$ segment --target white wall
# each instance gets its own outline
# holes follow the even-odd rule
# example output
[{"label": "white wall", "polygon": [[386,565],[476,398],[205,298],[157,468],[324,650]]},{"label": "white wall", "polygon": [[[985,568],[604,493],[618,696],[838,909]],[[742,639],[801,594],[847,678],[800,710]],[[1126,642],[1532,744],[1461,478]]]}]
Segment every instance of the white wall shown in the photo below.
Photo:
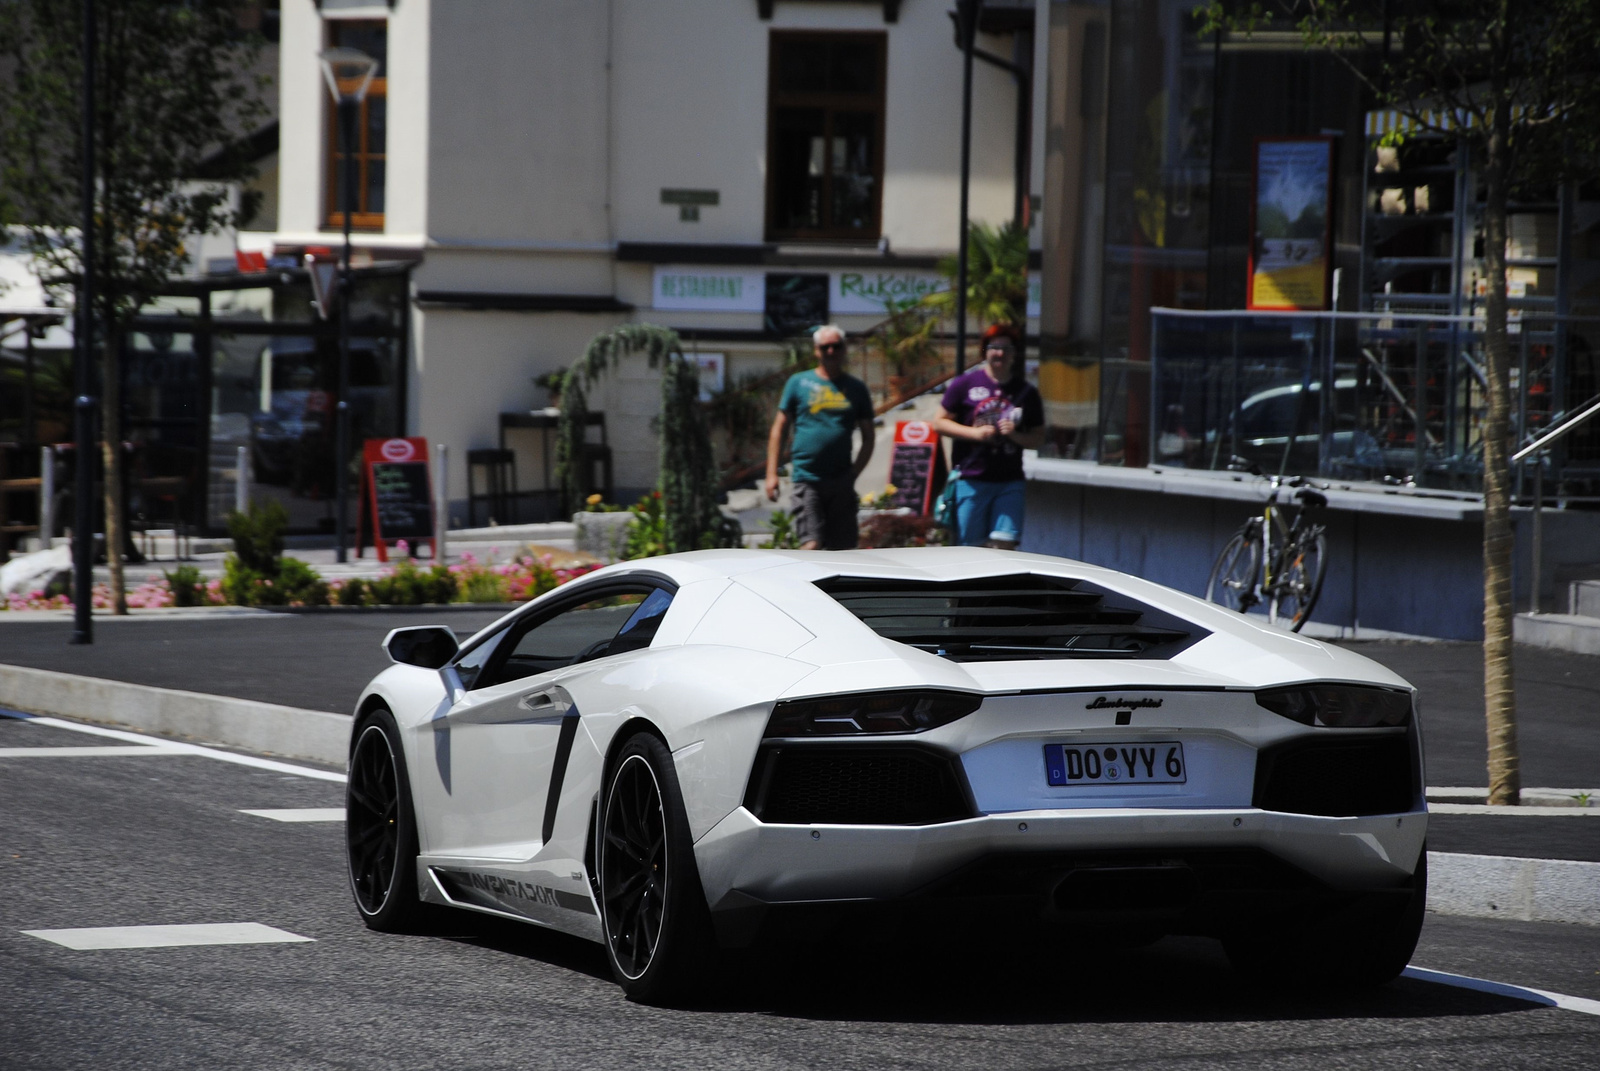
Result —
[{"label": "white wall", "polygon": [[[888,37],[884,205],[884,229],[896,251],[954,250],[957,226],[961,62],[943,5],[922,0],[904,4],[897,24],[884,23],[881,5],[777,3],[771,21],[759,19],[756,4],[721,0],[615,0],[614,88],[616,233],[620,240],[650,242],[760,242],[764,236],[768,45],[770,30],[819,29],[885,32]],[[974,75],[972,217],[999,222],[1010,217],[1015,94],[1009,75],[979,63]],[[677,208],[659,203],[663,186],[719,189],[721,204],[702,209],[699,223],[679,222]],[[1009,56],[1009,38],[985,38],[985,47]]]}]

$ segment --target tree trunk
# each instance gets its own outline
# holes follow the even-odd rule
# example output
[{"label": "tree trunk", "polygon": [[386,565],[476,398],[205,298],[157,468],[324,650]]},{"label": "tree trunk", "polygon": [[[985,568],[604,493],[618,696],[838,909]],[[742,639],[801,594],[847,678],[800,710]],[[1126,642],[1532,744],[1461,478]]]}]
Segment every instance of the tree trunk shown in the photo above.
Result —
[{"label": "tree trunk", "polygon": [[1489,804],[1519,804],[1520,780],[1513,674],[1513,626],[1512,555],[1514,543],[1510,514],[1509,428],[1511,407],[1509,379],[1510,348],[1507,330],[1506,247],[1507,235],[1509,100],[1503,96],[1495,111],[1486,146],[1483,174],[1485,185],[1485,265],[1487,276],[1485,345],[1487,351],[1488,411],[1483,433],[1484,479],[1484,672]]},{"label": "tree trunk", "polygon": [[125,528],[122,488],[124,479],[120,433],[120,371],[117,356],[117,333],[108,314],[102,353],[102,443],[104,480],[105,548],[110,577],[113,615],[127,615],[123,559]]}]

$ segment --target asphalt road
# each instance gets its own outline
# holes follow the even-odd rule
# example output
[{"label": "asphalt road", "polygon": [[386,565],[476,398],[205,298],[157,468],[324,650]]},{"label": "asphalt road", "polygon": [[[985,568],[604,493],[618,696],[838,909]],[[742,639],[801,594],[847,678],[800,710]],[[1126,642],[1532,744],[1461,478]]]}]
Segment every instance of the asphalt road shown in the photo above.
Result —
[{"label": "asphalt road", "polygon": [[[755,965],[737,988],[713,1006],[672,1011],[629,1004],[607,977],[599,949],[576,940],[465,914],[431,937],[367,932],[356,916],[343,876],[339,823],[286,824],[241,813],[242,809],[337,807],[343,794],[339,784],[194,756],[14,755],[0,753],[0,1067],[29,1071],[59,1068],[652,1068],[1040,1068],[1059,1067],[1306,1068],[1592,1068],[1600,1048],[1600,1017],[1408,978],[1360,996],[1322,997],[1250,989],[1236,980],[1212,942],[1168,939],[1144,949],[1045,963],[1021,950],[986,956],[962,947],[959,934],[931,934],[911,947],[822,947]],[[1600,929],[1429,917],[1414,964],[1594,999],[1600,997]],[[40,928],[258,922],[312,940],[298,943],[75,951],[21,932]],[[90,748],[116,742],[0,718],[0,748]]]},{"label": "asphalt road", "polygon": [[[367,681],[389,663],[379,644],[390,628],[429,623],[449,624],[463,640],[504,612],[453,607],[404,612],[336,612],[177,620],[143,619],[100,623],[92,646],[69,647],[70,622],[0,620],[0,662],[348,714]],[[1585,789],[1600,788],[1600,658],[1518,646],[1515,664],[1524,785]],[[1429,785],[1479,786],[1486,785],[1481,648],[1467,643],[1359,643],[1346,646],[1394,669],[1420,688]]]}]

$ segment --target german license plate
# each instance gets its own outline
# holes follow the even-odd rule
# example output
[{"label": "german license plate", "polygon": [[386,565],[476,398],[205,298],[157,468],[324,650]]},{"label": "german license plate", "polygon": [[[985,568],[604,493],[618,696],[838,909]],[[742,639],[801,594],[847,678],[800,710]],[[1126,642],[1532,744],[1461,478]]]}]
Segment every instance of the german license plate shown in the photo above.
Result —
[{"label": "german license plate", "polygon": [[1050,744],[1044,747],[1047,781],[1052,786],[1078,787],[1088,785],[1125,784],[1181,784],[1186,782],[1186,766],[1181,743],[1175,741],[1145,742],[1136,743]]}]

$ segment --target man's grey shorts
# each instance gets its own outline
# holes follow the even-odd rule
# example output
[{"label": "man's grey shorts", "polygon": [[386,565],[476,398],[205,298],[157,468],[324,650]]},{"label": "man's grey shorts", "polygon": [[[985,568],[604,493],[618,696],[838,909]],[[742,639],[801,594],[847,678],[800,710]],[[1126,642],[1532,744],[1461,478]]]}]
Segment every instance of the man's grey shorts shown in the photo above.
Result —
[{"label": "man's grey shorts", "polygon": [[834,479],[814,482],[798,482],[794,484],[791,505],[796,533],[801,544],[815,542],[824,550],[850,550],[858,546],[857,503],[853,477],[845,476]]}]

